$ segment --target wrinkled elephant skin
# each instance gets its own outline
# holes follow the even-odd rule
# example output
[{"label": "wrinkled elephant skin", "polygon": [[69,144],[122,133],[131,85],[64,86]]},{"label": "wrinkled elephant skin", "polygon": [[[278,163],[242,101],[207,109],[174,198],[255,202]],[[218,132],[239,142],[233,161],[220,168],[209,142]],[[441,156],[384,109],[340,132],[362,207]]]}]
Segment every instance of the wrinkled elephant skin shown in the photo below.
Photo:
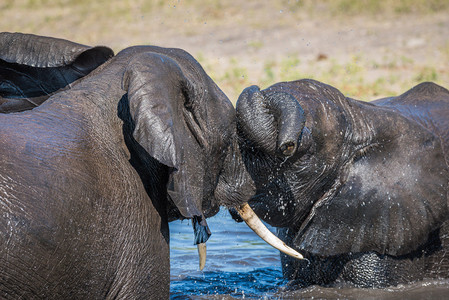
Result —
[{"label": "wrinkled elephant skin", "polygon": [[[422,83],[402,95],[369,103],[347,98],[335,88],[313,80],[300,80],[276,84],[262,91],[256,86],[245,89],[237,101],[237,128],[240,139],[240,148],[246,169],[255,187],[255,194],[241,192],[240,199],[250,198],[248,203],[260,217],[278,229],[278,236],[306,257],[308,261],[295,260],[281,255],[284,275],[301,287],[316,284],[346,283],[363,287],[380,287],[427,278],[449,277],[449,243],[448,209],[449,113],[449,91],[433,83]],[[249,178],[231,170],[227,175],[236,178]]]},{"label": "wrinkled elephant skin", "polygon": [[[219,173],[235,131],[235,112],[230,102],[194,59],[183,50],[144,46],[129,47],[112,57],[112,51],[105,47],[89,47],[58,39],[29,35],[2,33],[0,37],[0,99],[4,105],[0,121],[0,298],[98,299],[103,298],[134,299],[163,299],[169,297],[169,221],[181,218],[194,219],[196,243],[204,243],[210,234],[205,219],[218,211],[219,204],[214,195]],[[36,97],[45,97],[43,104],[29,105]]]}]

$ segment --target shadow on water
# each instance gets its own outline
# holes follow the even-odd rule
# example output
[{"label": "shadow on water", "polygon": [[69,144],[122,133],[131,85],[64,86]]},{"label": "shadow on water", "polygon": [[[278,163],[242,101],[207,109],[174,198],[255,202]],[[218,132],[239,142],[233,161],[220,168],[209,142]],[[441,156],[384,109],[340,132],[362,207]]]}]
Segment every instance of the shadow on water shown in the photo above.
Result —
[{"label": "shadow on water", "polygon": [[389,299],[393,300],[406,299],[449,299],[449,280],[437,281],[426,281],[413,284],[384,289],[332,288],[328,288],[315,286],[300,290],[293,291],[286,288],[286,282],[282,277],[281,265],[278,251],[266,244],[243,223],[234,222],[227,211],[222,210],[214,217],[207,220],[212,233],[211,237],[207,243],[207,259],[206,266],[203,271],[199,271],[197,250],[193,242],[193,235],[192,224],[188,221],[177,221],[170,223],[171,245],[171,299],[318,299]]}]

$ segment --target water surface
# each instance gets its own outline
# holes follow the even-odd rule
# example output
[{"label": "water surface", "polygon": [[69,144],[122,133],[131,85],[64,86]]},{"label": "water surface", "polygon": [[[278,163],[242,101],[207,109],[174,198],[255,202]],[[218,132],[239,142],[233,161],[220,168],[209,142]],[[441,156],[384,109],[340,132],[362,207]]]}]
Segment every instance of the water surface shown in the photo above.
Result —
[{"label": "water surface", "polygon": [[275,293],[283,283],[280,263],[279,252],[264,242],[243,223],[236,223],[226,210],[221,210],[217,215],[207,220],[212,234],[207,243],[207,258],[206,265],[203,271],[199,271],[199,266],[197,249],[193,242],[193,232],[191,222],[187,220],[170,222],[171,245],[171,299],[185,299],[189,295],[193,299],[201,299],[201,296],[224,295],[239,298],[258,298]]},{"label": "water surface", "polygon": [[[449,280],[437,281],[427,281],[385,289],[327,288],[314,286],[306,289],[291,291],[286,288],[286,282],[282,277],[279,252],[264,242],[243,223],[235,223],[226,210],[221,210],[218,214],[208,220],[212,235],[207,243],[207,258],[206,265],[203,271],[199,270],[197,249],[193,244],[193,232],[191,222],[187,221],[177,221],[170,223],[171,245],[171,299],[337,299],[389,299],[393,300],[406,299],[449,299]],[[272,227],[268,226],[270,230],[275,231]]]}]

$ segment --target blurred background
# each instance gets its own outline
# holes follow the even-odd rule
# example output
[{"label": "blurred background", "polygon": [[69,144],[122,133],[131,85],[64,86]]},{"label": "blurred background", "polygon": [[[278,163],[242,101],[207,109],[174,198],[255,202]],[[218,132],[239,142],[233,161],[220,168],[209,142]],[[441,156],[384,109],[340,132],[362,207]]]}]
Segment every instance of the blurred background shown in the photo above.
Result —
[{"label": "blurred background", "polygon": [[369,100],[401,93],[422,81],[432,81],[449,88],[449,0],[443,0],[282,0],[272,1],[202,0],[178,1],[140,0],[0,0],[0,27],[2,31],[31,33],[62,38],[89,45],[104,45],[112,47],[115,52],[132,45],[147,44],[185,49],[195,57],[234,103],[243,88],[256,83],[264,89],[275,82],[303,78],[312,78],[333,85],[347,95],[354,98]]}]

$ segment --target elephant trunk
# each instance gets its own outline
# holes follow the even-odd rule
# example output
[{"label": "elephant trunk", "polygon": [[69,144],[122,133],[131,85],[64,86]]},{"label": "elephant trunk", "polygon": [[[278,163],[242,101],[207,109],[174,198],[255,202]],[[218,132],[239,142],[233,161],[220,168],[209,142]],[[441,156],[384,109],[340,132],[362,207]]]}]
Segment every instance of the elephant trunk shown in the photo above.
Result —
[{"label": "elephant trunk", "polygon": [[305,117],[304,112],[296,99],[290,94],[283,92],[266,90],[261,92],[258,86],[251,86],[243,91],[237,102],[237,129],[240,135],[252,145],[272,155],[279,154],[286,157],[293,155],[297,149],[300,136],[305,124]]}]

